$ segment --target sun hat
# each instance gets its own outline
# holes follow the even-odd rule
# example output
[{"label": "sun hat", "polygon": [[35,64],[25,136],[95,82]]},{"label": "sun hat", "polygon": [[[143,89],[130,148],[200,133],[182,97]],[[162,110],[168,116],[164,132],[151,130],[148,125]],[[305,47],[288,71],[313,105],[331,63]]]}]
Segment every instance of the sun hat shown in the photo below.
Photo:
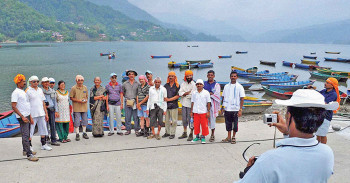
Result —
[{"label": "sun hat", "polygon": [[293,93],[292,97],[288,100],[278,100],[280,99],[275,100],[275,103],[279,105],[289,106],[298,107],[313,107],[324,108],[327,110],[333,110],[337,109],[339,105],[338,102],[331,102],[327,104],[325,103],[325,99],[323,95],[316,91],[311,89],[299,89]]},{"label": "sun hat", "polygon": [[127,77],[128,76],[130,72],[134,72],[135,76],[137,76],[137,72],[133,70],[128,70],[126,73]]},{"label": "sun hat", "polygon": [[117,74],[116,73],[112,73],[111,72],[110,77],[116,76],[117,78]]},{"label": "sun hat", "polygon": [[49,78],[47,77],[43,77],[41,81],[41,83],[45,82],[49,82]]},{"label": "sun hat", "polygon": [[204,83],[202,79],[198,79],[196,82],[196,84],[200,84],[204,85]]},{"label": "sun hat", "polygon": [[49,82],[51,83],[55,83],[55,79],[53,78],[49,78]]}]

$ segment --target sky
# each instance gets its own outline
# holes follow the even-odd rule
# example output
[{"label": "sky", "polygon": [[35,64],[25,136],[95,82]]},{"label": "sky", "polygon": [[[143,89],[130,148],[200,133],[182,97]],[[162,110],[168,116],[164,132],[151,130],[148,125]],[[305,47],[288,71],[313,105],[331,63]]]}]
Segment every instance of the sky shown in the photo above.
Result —
[{"label": "sky", "polygon": [[280,30],[297,28],[315,24],[319,24],[343,20],[350,19],[350,14],[349,10],[350,4],[350,0],[129,0],[129,2],[148,12],[155,17],[166,22],[191,26],[195,22],[201,21],[203,23],[211,22],[215,21],[225,23],[223,24],[234,26],[238,29],[253,34],[261,33],[272,30]]}]

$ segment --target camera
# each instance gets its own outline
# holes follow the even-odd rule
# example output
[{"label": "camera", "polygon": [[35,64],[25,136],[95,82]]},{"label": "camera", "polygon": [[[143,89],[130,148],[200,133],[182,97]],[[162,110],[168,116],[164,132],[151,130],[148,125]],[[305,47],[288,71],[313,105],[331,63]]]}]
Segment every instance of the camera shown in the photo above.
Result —
[{"label": "camera", "polygon": [[277,123],[277,114],[264,114],[263,118],[263,122],[266,124],[275,123]]}]

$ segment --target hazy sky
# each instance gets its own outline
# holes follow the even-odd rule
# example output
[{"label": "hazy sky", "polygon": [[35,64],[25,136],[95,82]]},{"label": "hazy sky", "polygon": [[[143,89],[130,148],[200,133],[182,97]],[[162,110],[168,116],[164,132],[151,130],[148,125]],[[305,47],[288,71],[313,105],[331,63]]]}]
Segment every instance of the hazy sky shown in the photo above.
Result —
[{"label": "hazy sky", "polygon": [[253,29],[262,29],[259,31],[266,31],[274,29],[287,29],[307,26],[313,24],[325,23],[339,20],[350,19],[350,0],[130,0],[128,1],[148,12],[157,18],[163,21],[177,21],[169,23],[179,23],[184,22],[186,25],[186,19],[191,19],[191,16],[208,21],[215,20],[223,21],[227,24],[235,25],[238,29],[246,31]]}]

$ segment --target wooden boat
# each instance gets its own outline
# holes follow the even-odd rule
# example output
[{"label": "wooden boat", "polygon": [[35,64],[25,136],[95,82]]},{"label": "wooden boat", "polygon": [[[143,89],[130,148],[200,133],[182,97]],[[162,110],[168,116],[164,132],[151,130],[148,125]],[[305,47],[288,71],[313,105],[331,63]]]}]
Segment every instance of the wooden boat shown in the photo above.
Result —
[{"label": "wooden boat", "polygon": [[171,58],[172,55],[162,56],[155,56],[151,55],[152,60],[153,59],[158,58]]},{"label": "wooden boat", "polygon": [[296,63],[295,62],[295,67],[298,68],[312,70],[314,70],[319,67],[315,65],[300,64]]},{"label": "wooden boat", "polygon": [[330,74],[324,74],[316,72],[310,72],[311,77],[318,78],[320,78],[326,80],[331,77],[335,78],[340,82],[345,82],[349,79],[348,78],[337,74],[333,74],[329,75]]},{"label": "wooden boat", "polygon": [[183,65],[188,65],[188,63],[184,62],[180,63],[177,63],[173,64],[173,67],[176,68],[180,68],[182,64]]},{"label": "wooden boat", "polygon": [[267,81],[280,80],[285,80],[283,79],[287,80],[290,79],[288,80],[295,81],[298,77],[298,75],[281,75],[281,76],[265,77],[262,78],[263,81]]},{"label": "wooden boat", "polygon": [[208,68],[213,67],[213,64],[215,63],[201,63],[197,65],[199,69],[200,68]]},{"label": "wooden boat", "polygon": [[293,66],[295,63],[284,61],[281,63],[285,66],[293,67]]},{"label": "wooden boat", "polygon": [[317,59],[317,56],[305,56],[304,54],[303,58],[312,59]]},{"label": "wooden boat", "polygon": [[236,51],[236,54],[247,54],[249,52],[247,51]]},{"label": "wooden boat", "polygon": [[247,78],[251,80],[256,80],[261,81],[263,78],[274,77],[282,76],[288,74],[288,72],[283,72],[279,73],[275,73],[261,74],[256,74],[248,75]]},{"label": "wooden boat", "polygon": [[20,132],[20,126],[19,122],[16,117],[15,114],[11,114],[13,115],[10,115],[1,119],[0,122],[0,138],[6,138],[15,136],[19,134]]},{"label": "wooden boat", "polygon": [[266,61],[260,60],[260,64],[265,65],[275,66],[276,62]]},{"label": "wooden boat", "polygon": [[342,52],[333,52],[325,51],[326,54],[340,54]]},{"label": "wooden boat", "polygon": [[287,72],[281,72],[277,73],[273,73],[263,74],[259,74],[259,75],[268,77],[271,76],[275,76],[276,77],[286,75],[289,73]]},{"label": "wooden boat", "polygon": [[9,116],[13,114],[11,113],[15,112],[12,110],[11,111],[7,111],[7,112],[0,113],[0,120]]},{"label": "wooden boat", "polygon": [[256,73],[258,69],[259,68],[255,66],[255,67],[248,68],[246,71],[246,72],[251,73]]},{"label": "wooden boat", "polygon": [[220,58],[232,58],[232,55],[228,55],[226,56],[217,56]]},{"label": "wooden boat", "polygon": [[197,63],[202,63],[200,64],[206,63],[210,63],[211,60],[185,60],[185,62],[189,62],[190,64]]},{"label": "wooden boat", "polygon": [[100,56],[107,56],[111,54],[112,53],[100,53]]},{"label": "wooden boat", "polygon": [[235,66],[231,66],[231,70],[237,70],[242,71],[246,71],[246,70]]},{"label": "wooden boat", "polygon": [[261,82],[261,85],[263,85],[275,84],[284,83],[292,82],[296,81],[292,78],[282,78],[284,79],[276,80],[266,80]]},{"label": "wooden boat", "polygon": [[115,59],[116,55],[108,55],[108,59]]},{"label": "wooden boat", "polygon": [[291,82],[287,83],[273,84],[268,84],[269,88],[279,89],[283,90],[294,91],[298,89],[302,89],[304,86],[313,85],[313,83],[316,81],[314,80],[309,80],[305,81]]},{"label": "wooden boat", "polygon": [[194,64],[190,64],[190,68],[198,68],[199,63],[192,63]]},{"label": "wooden boat", "polygon": [[325,61],[342,62],[345,63],[347,62],[350,62],[350,59],[338,58],[332,58],[324,57]]},{"label": "wooden boat", "polygon": [[187,65],[180,65],[181,70],[182,69],[185,69],[189,68],[189,64],[185,64]]},{"label": "wooden boat", "polygon": [[198,45],[194,45],[191,47],[200,47]]},{"label": "wooden boat", "polygon": [[[247,82],[243,83],[239,82],[244,88],[246,90],[252,86],[252,85],[256,83],[252,82]],[[223,91],[225,85],[229,83],[230,82],[216,82],[220,84],[221,91]]]},{"label": "wooden boat", "polygon": [[290,99],[292,97],[293,93],[293,92],[282,90],[277,89],[273,88],[270,88],[266,86],[262,86],[262,87],[267,95],[268,95],[275,98],[282,99]]},{"label": "wooden boat", "polygon": [[309,64],[318,65],[320,61],[313,61],[309,60],[301,59],[301,63],[305,64]]},{"label": "wooden boat", "polygon": [[[253,73],[249,73],[244,71],[238,70],[232,70],[236,72],[237,72],[238,76],[244,77],[247,78],[249,76],[255,75]],[[258,74],[267,74],[270,72],[267,70],[263,71],[262,71],[255,73]]]},{"label": "wooden boat", "polygon": [[316,54],[316,52],[312,52],[309,54]]},{"label": "wooden boat", "polygon": [[350,76],[350,72],[340,71],[325,69],[317,68],[317,70],[319,73],[326,74],[331,74],[333,73],[344,76]]},{"label": "wooden boat", "polygon": [[173,65],[177,63],[173,61],[169,61],[171,62],[168,62],[168,67],[170,68],[174,67],[175,66]]}]

